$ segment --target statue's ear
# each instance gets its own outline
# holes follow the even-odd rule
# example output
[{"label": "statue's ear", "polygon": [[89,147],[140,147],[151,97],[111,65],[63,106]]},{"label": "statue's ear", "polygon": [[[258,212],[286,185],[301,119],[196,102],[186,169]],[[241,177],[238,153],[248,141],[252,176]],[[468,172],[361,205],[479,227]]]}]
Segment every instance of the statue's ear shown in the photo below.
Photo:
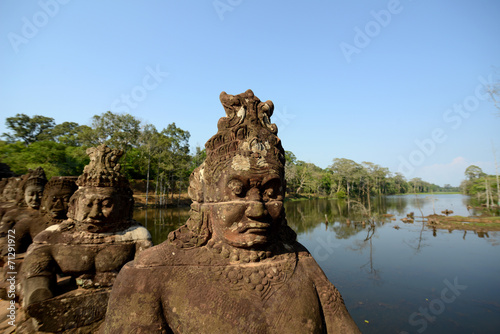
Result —
[{"label": "statue's ear", "polygon": [[204,203],[204,177],[205,161],[200,166],[195,169],[190,176],[190,181],[188,189],[188,194],[192,201],[200,203]]},{"label": "statue's ear", "polygon": [[67,217],[73,219],[74,219],[76,206],[76,201],[79,195],[79,189],[74,192],[69,201],[68,208]]}]

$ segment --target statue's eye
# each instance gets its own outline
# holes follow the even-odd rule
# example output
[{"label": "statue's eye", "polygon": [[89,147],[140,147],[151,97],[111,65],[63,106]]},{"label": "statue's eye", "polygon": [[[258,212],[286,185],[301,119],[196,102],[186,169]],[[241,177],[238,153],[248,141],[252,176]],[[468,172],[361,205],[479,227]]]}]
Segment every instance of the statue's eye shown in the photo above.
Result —
[{"label": "statue's eye", "polygon": [[237,179],[232,179],[228,184],[228,186],[234,194],[238,196],[242,196],[244,191],[244,187],[243,182]]},{"label": "statue's eye", "polygon": [[274,189],[274,188],[270,187],[272,188],[267,188],[265,191],[264,189],[263,198],[266,201],[272,200],[270,199],[275,199],[275,195],[276,193]]},{"label": "statue's eye", "polygon": [[108,208],[112,206],[112,201],[110,200],[104,200],[102,203],[103,206]]}]

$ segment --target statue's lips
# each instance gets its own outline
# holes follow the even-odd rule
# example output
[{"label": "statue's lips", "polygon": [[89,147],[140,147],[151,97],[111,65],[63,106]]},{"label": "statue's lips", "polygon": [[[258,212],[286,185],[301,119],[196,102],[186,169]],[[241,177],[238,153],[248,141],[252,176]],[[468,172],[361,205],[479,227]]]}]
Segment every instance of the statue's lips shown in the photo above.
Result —
[{"label": "statue's lips", "polygon": [[88,219],[90,218],[83,220],[83,223],[89,224],[98,225],[105,223],[105,219],[104,218],[102,219]]},{"label": "statue's lips", "polygon": [[66,210],[62,209],[53,209],[50,211],[50,215],[53,217],[57,217],[66,216]]},{"label": "statue's lips", "polygon": [[255,234],[263,233],[267,233],[271,227],[271,224],[267,223],[251,221],[251,222],[242,223],[242,225],[237,228],[237,232],[242,233],[248,232],[249,233],[257,233]]}]

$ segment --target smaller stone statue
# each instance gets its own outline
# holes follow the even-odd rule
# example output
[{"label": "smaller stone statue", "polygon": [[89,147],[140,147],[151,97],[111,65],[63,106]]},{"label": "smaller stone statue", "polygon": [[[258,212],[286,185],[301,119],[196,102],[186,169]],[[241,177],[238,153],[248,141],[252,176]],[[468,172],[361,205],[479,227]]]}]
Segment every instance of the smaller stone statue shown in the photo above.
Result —
[{"label": "smaller stone statue", "polygon": [[[39,167],[34,170],[29,170],[29,173],[15,182],[13,181],[12,185],[16,184],[21,191],[15,191],[11,188],[7,192],[8,193],[7,197],[11,198],[15,192],[16,197],[15,204],[5,208],[5,212],[0,221],[0,247],[4,250],[6,243],[6,235],[17,223],[24,219],[35,219],[40,216],[38,211],[43,193],[44,187],[47,181],[43,168]],[[5,195],[7,187],[3,190]],[[4,252],[2,252],[1,256],[5,256]]]},{"label": "smaller stone statue", "polygon": [[17,254],[25,252],[32,241],[40,232],[53,225],[61,223],[67,219],[67,214],[70,198],[77,189],[76,181],[77,177],[67,176],[58,176],[53,178],[46,184],[42,198],[38,216],[23,219],[14,225],[16,233],[16,239],[15,248]]},{"label": "smaller stone statue", "polygon": [[95,331],[104,317],[109,293],[116,277],[122,266],[133,259],[142,251],[152,245],[150,233],[132,219],[134,201],[128,181],[120,172],[118,161],[124,151],[111,149],[104,145],[86,150],[90,157],[90,162],[76,183],[79,187],[70,199],[67,220],[49,227],[37,235],[28,250],[23,266],[23,305],[28,315],[37,320],[22,324],[25,331],[63,332],[69,330],[79,329],[79,333]]}]

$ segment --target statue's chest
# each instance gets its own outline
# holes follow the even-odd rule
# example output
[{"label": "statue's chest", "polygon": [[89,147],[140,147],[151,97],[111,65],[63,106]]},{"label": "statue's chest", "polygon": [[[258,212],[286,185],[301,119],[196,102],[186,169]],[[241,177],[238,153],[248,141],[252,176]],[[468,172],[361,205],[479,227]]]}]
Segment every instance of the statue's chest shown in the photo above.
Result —
[{"label": "statue's chest", "polygon": [[[183,287],[181,283],[170,286],[167,293],[172,296],[164,306],[167,320],[175,328],[179,328],[178,333],[196,332],[201,333],[215,332],[198,324],[211,324],[218,332],[233,333],[274,333],[278,332],[296,333],[299,327],[301,333],[320,333],[324,330],[320,304],[314,284],[308,277],[300,272],[294,271],[294,266],[285,264],[279,265],[268,265],[240,268],[235,266],[192,269],[187,270],[181,275],[186,275],[188,284]],[[197,310],[196,314],[191,310]]]},{"label": "statue's chest", "polygon": [[65,244],[55,245],[52,250],[53,256],[63,273],[103,272],[117,271],[126,263],[134,258],[135,245],[132,243],[119,243],[115,244]]}]

